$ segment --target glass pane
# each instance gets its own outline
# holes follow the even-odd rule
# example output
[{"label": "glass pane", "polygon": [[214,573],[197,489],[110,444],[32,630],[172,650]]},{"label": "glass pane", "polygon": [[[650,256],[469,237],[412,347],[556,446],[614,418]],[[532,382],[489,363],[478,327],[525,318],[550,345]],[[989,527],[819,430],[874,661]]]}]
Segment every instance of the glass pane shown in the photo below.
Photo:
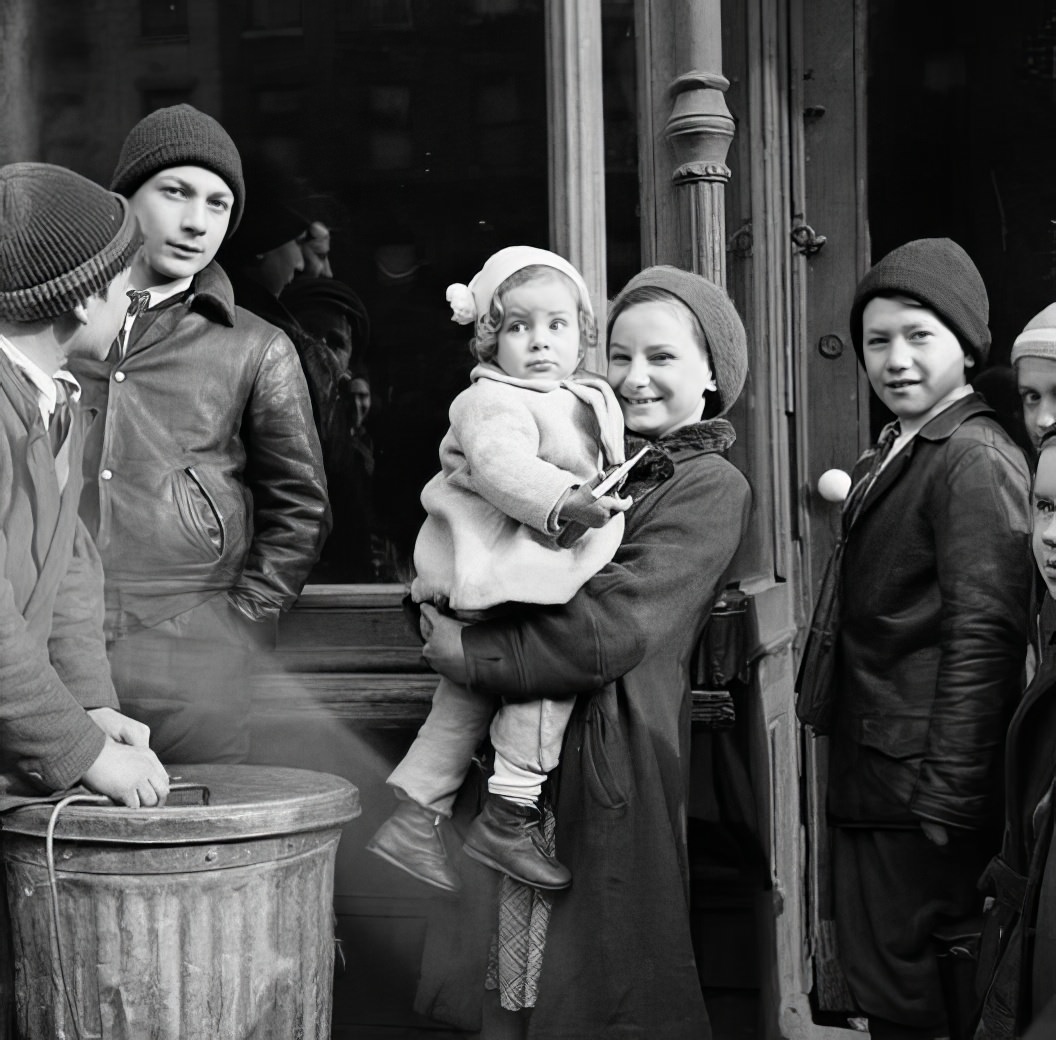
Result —
[{"label": "glass pane", "polygon": [[302,19],[302,7],[301,0],[251,0],[249,26],[255,29],[273,29],[288,28],[300,26]]},{"label": "glass pane", "polygon": [[[423,517],[418,495],[436,468],[450,400],[465,386],[471,365],[467,328],[452,324],[444,290],[452,282],[468,282],[490,253],[508,244],[548,245],[548,144],[543,0],[249,0],[197,5],[193,32],[162,47],[141,38],[140,17],[158,27],[188,5],[139,0],[101,0],[92,6],[70,5],[68,16],[37,41],[42,159],[64,164],[107,184],[131,118],[183,100],[221,119],[254,171],[268,168],[297,214],[330,228],[332,274],[360,298],[363,314],[347,321],[303,305],[297,315],[316,338],[325,333],[350,356],[336,413],[321,419],[336,526],[313,582],[405,581],[415,536]],[[126,77],[114,76],[113,55],[120,54]]]},{"label": "glass pane", "polygon": [[186,35],[188,29],[187,0],[141,0],[140,7],[141,31],[143,37],[162,37]]},{"label": "glass pane", "polygon": [[[1056,11],[1049,0],[997,5],[960,5],[950,0],[914,6],[909,0],[871,0],[869,7],[868,97],[869,221],[874,261],[901,243],[918,237],[945,236],[958,241],[975,261],[985,281],[990,302],[991,366],[980,387],[1018,432],[1017,399],[1008,364],[1012,343],[1027,321],[1056,298],[1056,182],[1051,175],[1056,154]],[[873,432],[887,420],[886,412],[874,399]],[[913,20],[913,33],[904,33],[907,17]]]}]

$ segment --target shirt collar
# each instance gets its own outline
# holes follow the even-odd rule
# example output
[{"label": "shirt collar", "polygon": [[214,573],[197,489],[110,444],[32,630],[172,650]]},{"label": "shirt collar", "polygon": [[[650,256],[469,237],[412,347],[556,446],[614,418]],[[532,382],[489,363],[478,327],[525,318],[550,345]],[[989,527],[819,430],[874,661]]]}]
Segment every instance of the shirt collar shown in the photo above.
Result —
[{"label": "shirt collar", "polygon": [[67,398],[73,401],[79,400],[81,392],[80,385],[72,373],[65,369],[60,369],[53,374],[49,374],[4,336],[0,334],[0,348],[12,363],[25,377],[37,391],[42,415],[46,422],[55,411],[58,395],[56,383],[61,382]]},{"label": "shirt collar", "polygon": [[152,308],[179,294],[186,292],[190,287],[194,276],[190,275],[158,286],[147,286],[150,297],[148,307]]},{"label": "shirt collar", "polygon": [[924,415],[914,420],[900,420],[901,430],[900,439],[907,439],[915,435],[934,418],[955,403],[973,392],[971,385],[965,384],[951,392]]}]

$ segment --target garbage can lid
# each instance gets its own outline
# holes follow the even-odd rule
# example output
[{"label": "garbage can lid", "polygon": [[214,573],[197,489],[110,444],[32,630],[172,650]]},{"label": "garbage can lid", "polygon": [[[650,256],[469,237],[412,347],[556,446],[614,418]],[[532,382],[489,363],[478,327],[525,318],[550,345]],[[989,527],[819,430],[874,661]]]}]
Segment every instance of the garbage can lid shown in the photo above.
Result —
[{"label": "garbage can lid", "polygon": [[[359,791],[351,782],[331,774],[284,767],[240,765],[181,765],[170,770],[185,782],[204,785],[209,791],[209,804],[133,809],[123,807],[73,803],[63,808],[56,825],[55,840],[108,842],[124,844],[187,844],[208,843],[291,834],[340,826],[360,814]],[[44,837],[55,805],[41,802],[14,810],[3,816],[2,831]]]}]

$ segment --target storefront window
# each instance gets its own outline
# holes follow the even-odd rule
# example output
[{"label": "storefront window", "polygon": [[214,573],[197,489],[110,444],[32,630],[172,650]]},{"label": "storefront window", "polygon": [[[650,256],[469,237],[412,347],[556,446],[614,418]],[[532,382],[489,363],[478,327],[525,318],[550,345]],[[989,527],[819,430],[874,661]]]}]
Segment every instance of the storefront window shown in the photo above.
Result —
[{"label": "storefront window", "polygon": [[[992,335],[991,365],[1007,367],[1012,343],[1027,321],[1056,298],[1056,184],[1051,175],[1056,148],[1056,11],[1050,2],[1003,5],[960,5],[950,0],[924,5],[874,0],[869,4],[869,79],[868,83],[869,217],[874,261],[899,244],[917,237],[946,236],[958,240],[977,264],[988,289]],[[1017,432],[1016,395],[1008,368],[988,375],[987,392]],[[886,413],[874,398],[873,432],[886,421]],[[903,33],[906,18],[913,18],[914,33]]]},{"label": "storefront window", "polygon": [[152,38],[176,36],[186,36],[188,28],[187,0],[141,0],[140,11],[142,34],[143,38]]},{"label": "storefront window", "polygon": [[[184,100],[219,118],[245,155],[281,173],[291,207],[330,230],[332,274],[360,299],[364,316],[335,333],[348,337],[341,434],[326,450],[336,524],[313,583],[395,582],[408,580],[413,539],[422,520],[419,491],[436,469],[450,401],[466,384],[471,365],[467,328],[452,324],[444,290],[453,281],[467,282],[491,252],[510,243],[550,246],[546,26],[543,0],[255,0],[216,4],[208,0],[103,0],[87,7],[40,0],[38,54],[40,159],[64,164],[107,184],[125,134],[137,118],[160,106]],[[617,164],[625,181],[631,165],[625,141]]]}]

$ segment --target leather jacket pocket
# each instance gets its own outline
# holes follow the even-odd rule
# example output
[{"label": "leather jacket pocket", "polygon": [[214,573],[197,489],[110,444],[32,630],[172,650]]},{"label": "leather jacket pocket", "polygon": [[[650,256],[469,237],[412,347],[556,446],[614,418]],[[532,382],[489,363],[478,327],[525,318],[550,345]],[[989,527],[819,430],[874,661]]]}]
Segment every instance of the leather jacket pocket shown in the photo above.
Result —
[{"label": "leather jacket pocket", "polygon": [[224,519],[215,497],[209,490],[201,476],[194,467],[186,467],[182,473],[186,475],[187,481],[177,480],[177,490],[184,493],[182,502],[177,497],[177,503],[181,506],[188,524],[198,537],[204,546],[210,549],[219,559],[223,554],[226,542],[226,535]]}]

